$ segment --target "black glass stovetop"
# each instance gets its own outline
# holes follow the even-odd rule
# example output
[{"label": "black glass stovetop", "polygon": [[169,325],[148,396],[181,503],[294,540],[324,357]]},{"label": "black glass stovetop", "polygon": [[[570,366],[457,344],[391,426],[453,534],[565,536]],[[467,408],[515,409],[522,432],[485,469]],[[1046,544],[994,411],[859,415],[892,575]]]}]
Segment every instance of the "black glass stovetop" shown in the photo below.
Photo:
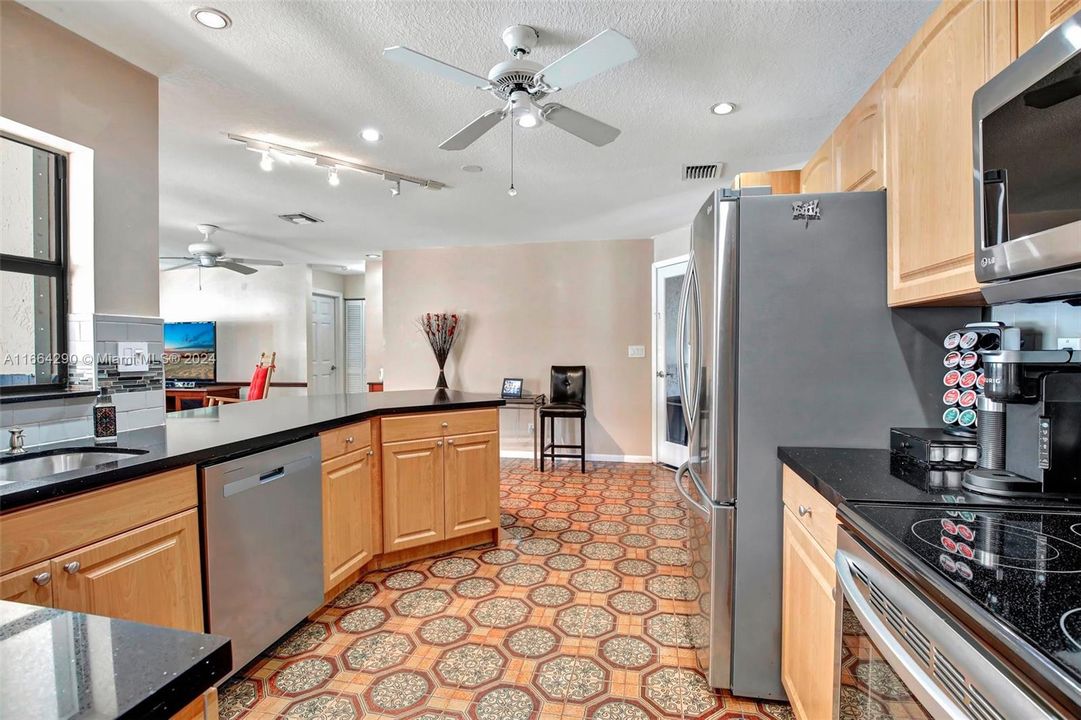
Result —
[{"label": "black glass stovetop", "polygon": [[1044,655],[1056,662],[1069,674],[1081,681],[1081,512],[1028,511],[1012,512],[961,507],[955,508],[870,505],[853,503],[859,514],[921,559],[926,566],[958,588],[971,600],[1013,628]]}]

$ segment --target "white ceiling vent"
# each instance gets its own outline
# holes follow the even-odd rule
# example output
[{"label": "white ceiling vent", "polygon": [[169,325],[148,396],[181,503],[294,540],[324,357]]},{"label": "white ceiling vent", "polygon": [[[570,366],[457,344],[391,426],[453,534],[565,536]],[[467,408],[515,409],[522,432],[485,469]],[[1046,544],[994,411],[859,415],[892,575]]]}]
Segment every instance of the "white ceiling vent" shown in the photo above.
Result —
[{"label": "white ceiling vent", "polygon": [[304,212],[298,212],[298,213],[278,215],[279,218],[287,222],[298,225],[314,224],[323,222],[324,221]]},{"label": "white ceiling vent", "polygon": [[682,179],[685,181],[700,180],[713,180],[719,178],[723,171],[723,163],[714,163],[712,164],[686,165],[683,168],[683,175]]}]

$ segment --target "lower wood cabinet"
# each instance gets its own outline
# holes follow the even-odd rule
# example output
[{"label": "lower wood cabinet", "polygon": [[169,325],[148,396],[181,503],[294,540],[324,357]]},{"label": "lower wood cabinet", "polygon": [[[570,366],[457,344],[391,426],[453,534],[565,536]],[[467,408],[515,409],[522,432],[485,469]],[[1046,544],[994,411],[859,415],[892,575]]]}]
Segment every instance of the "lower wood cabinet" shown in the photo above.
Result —
[{"label": "lower wood cabinet", "polygon": [[497,484],[494,493],[491,479],[495,478],[498,485],[499,469],[499,432],[487,432],[446,438],[444,458],[445,538],[452,538],[499,527],[499,498]]},{"label": "lower wood cabinet", "polygon": [[53,599],[52,568],[50,562],[46,561],[20,570],[0,575],[0,599],[10,601],[48,607],[53,606]]},{"label": "lower wood cabinet", "polygon": [[445,538],[444,479],[444,441],[442,438],[383,443],[383,508],[384,552],[391,552],[436,542]]},{"label": "lower wood cabinet", "polygon": [[324,591],[329,592],[373,558],[373,489],[372,466],[375,452],[368,446],[324,462],[322,466],[324,561]]},{"label": "lower wood cabinet", "polygon": [[783,511],[782,653],[781,664],[782,682],[796,717],[800,720],[815,720],[835,717],[836,679],[838,663],[837,609],[834,593],[836,576],[832,560],[816,542],[808,530],[802,526],[794,513],[786,507]]}]

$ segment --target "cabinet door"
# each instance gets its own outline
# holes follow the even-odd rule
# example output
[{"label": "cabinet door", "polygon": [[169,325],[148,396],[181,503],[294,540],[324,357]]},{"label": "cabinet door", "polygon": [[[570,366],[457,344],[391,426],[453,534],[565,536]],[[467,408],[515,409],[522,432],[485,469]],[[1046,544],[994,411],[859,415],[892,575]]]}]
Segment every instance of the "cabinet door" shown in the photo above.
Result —
[{"label": "cabinet door", "polygon": [[1081,0],[1018,0],[1017,9],[1017,54],[1022,54],[1038,42],[1046,32],[1081,10]]},{"label": "cabinet door", "polygon": [[198,518],[197,511],[193,509],[121,534],[53,559],[52,570],[55,606],[64,609],[193,631],[204,630]]},{"label": "cabinet door", "polygon": [[948,0],[937,9],[886,72],[886,92],[888,219],[888,299],[890,305],[955,302],[979,305],[982,301],[973,268],[974,236],[972,121],[972,98],[975,91],[1009,62],[1012,55],[1010,4],[977,0]]},{"label": "cabinet door", "polygon": [[443,439],[385,443],[383,447],[383,499],[384,553],[444,540],[444,506]]},{"label": "cabinet door", "polygon": [[445,537],[450,538],[499,527],[500,504],[499,499],[499,436],[498,431],[447,437],[445,449]]},{"label": "cabinet door", "polygon": [[822,145],[808,161],[801,172],[801,193],[823,193],[835,191],[836,187],[834,172],[832,136]]},{"label": "cabinet door", "polygon": [[371,466],[373,454],[371,448],[365,448],[322,464],[324,560],[324,589],[328,592],[372,558],[372,510]]},{"label": "cabinet door", "polygon": [[23,569],[0,576],[0,600],[17,602],[48,607],[52,607],[52,571],[50,563],[46,561]]},{"label": "cabinet door", "polygon": [[796,717],[800,720],[813,720],[836,717],[837,688],[836,683],[838,663],[837,608],[833,595],[836,581],[833,562],[800,524],[793,513],[785,507],[783,513],[782,656],[781,660],[782,682]]},{"label": "cabinet door", "polygon": [[840,191],[878,190],[885,186],[884,161],[884,125],[882,107],[882,82],[881,77],[842,121],[833,135],[833,148],[836,188]]}]

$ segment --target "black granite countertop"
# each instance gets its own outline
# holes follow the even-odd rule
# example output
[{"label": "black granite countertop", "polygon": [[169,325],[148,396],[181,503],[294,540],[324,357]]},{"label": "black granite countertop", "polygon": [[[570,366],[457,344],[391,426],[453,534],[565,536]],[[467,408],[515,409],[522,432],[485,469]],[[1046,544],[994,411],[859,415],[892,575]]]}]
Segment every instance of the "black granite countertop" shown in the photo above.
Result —
[{"label": "black granite countertop", "polygon": [[132,622],[0,600],[0,666],[4,667],[0,686],[0,717],[77,720],[82,719],[105,720],[124,718],[168,718],[201,695],[231,670],[231,645],[228,638],[151,626]]},{"label": "black granite countertop", "polygon": [[[168,414],[165,426],[120,433],[115,447],[147,451],[115,462],[39,478],[0,484],[0,510],[5,511],[182,466],[221,460],[312,436],[329,428],[382,415],[502,406],[506,402],[497,395],[449,391],[420,390],[327,395],[274,397],[259,401],[235,403]],[[92,446],[91,438],[33,448],[28,451]]]},{"label": "black granite countertop", "polygon": [[961,488],[961,470],[933,474],[923,472],[911,464],[898,463],[887,449],[828,448],[812,447],[779,447],[777,457],[835,506],[845,501],[854,502],[916,504],[958,504],[992,507],[1063,507],[1081,508],[1081,504],[1068,505],[1060,500],[1000,498],[969,492]]}]

